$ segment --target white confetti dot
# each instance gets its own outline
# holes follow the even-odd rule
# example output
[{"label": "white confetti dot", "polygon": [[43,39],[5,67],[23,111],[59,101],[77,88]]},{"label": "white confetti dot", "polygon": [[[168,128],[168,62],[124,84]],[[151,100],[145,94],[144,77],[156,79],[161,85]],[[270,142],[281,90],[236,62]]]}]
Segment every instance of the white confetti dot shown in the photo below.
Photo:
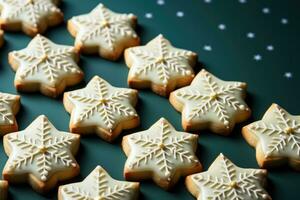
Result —
[{"label": "white confetti dot", "polygon": [[257,55],[254,55],[253,59],[256,61],[260,61],[262,58],[263,57],[259,54],[255,54]]},{"label": "white confetti dot", "polygon": [[268,8],[263,8],[262,11],[264,14],[269,14],[270,13],[270,9]]},{"label": "white confetti dot", "polygon": [[248,2],[246,1],[248,0],[239,0],[239,3],[243,4]]},{"label": "white confetti dot", "polygon": [[282,24],[288,24],[288,19],[284,18],[282,18],[281,21]]},{"label": "white confetti dot", "polygon": [[184,12],[180,11],[177,11],[176,16],[179,17],[183,17],[184,16]]},{"label": "white confetti dot", "polygon": [[165,1],[163,0],[157,0],[157,4],[160,5],[164,5],[165,3]]},{"label": "white confetti dot", "polygon": [[211,3],[212,0],[204,0],[205,3]]},{"label": "white confetti dot", "polygon": [[273,51],[274,50],[274,46],[273,45],[269,45],[265,48],[269,51]]},{"label": "white confetti dot", "polygon": [[256,33],[251,32],[247,33],[247,37],[253,39],[251,38],[255,38],[255,34]]},{"label": "white confetti dot", "polygon": [[288,78],[286,79],[291,79],[293,76],[294,75],[290,72],[285,72],[284,75],[284,77]]},{"label": "white confetti dot", "polygon": [[151,13],[147,13],[146,12],[145,17],[149,19],[152,18],[153,18],[153,14]]},{"label": "white confetti dot", "polygon": [[204,45],[203,49],[206,51],[212,51],[212,47],[209,45]]},{"label": "white confetti dot", "polygon": [[220,30],[225,30],[226,29],[226,25],[224,24],[219,24],[218,27]]}]

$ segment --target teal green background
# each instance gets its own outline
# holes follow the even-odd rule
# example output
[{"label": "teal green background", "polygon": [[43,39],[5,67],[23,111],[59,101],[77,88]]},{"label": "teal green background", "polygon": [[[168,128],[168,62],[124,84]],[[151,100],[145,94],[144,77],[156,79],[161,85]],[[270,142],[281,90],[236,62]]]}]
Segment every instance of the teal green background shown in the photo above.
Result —
[{"label": "teal green background", "polygon": [[[242,167],[258,168],[255,158],[255,151],[245,142],[240,133],[242,126],[255,120],[259,120],[271,103],[275,102],[294,114],[300,113],[299,101],[300,97],[299,93],[300,75],[299,67],[300,39],[299,13],[300,2],[296,0],[292,1],[249,0],[243,5],[236,0],[214,0],[210,3],[205,3],[201,0],[165,0],[165,5],[158,5],[155,0],[102,0],[106,6],[118,12],[132,12],[138,16],[139,24],[138,31],[143,44],[150,40],[160,33],[164,34],[175,46],[195,51],[199,54],[200,63],[198,69],[204,66],[208,71],[225,80],[235,80],[248,82],[249,88],[247,101],[253,112],[253,117],[243,124],[237,126],[231,136],[227,137],[218,136],[208,131],[200,131],[199,146],[197,153],[206,170],[218,154],[222,152],[238,165]],[[112,145],[95,136],[82,138],[80,150],[77,156],[77,160],[82,168],[79,176],[69,182],[80,181],[97,165],[103,166],[114,178],[123,180],[123,168],[126,158],[120,146],[121,137]],[[22,108],[17,118],[21,130],[27,127],[38,115],[45,114],[59,130],[68,131],[69,116],[63,106],[61,97],[57,99],[53,99],[37,94],[21,93]],[[150,91],[145,90],[139,92],[139,101],[137,110],[141,118],[141,126],[134,131],[145,130],[161,117],[168,119],[178,130],[182,130],[180,113],[176,112],[166,99],[155,94]],[[116,62],[107,61],[97,56],[81,56],[80,65],[85,73],[85,82],[67,90],[82,88],[94,75],[98,75],[110,82],[113,86],[127,87],[127,76],[128,70],[122,59]],[[297,199],[299,192],[300,174],[287,167],[269,170],[268,183],[268,191],[274,200],[291,199]],[[6,44],[0,49],[0,92],[17,93],[13,85],[14,74],[9,65],[7,59],[8,52],[24,48],[32,38],[20,33],[11,33],[5,32]],[[154,199],[172,200],[177,199],[185,200],[194,199],[187,191],[182,178],[172,191],[168,192],[160,188],[150,181],[142,181],[141,186],[141,199],[147,200]],[[22,185],[10,185],[9,191],[10,199],[18,200],[29,199],[37,200],[48,199],[56,199],[57,193],[56,189],[46,195],[37,194],[27,184]],[[61,6],[66,20],[75,15],[87,13],[100,2],[95,0],[65,0]],[[74,40],[66,29],[66,23],[59,26],[49,29],[45,35],[57,43],[72,45]],[[0,155],[0,169],[2,169],[7,159],[3,149],[1,140]],[[254,32],[256,36],[253,40],[246,37],[247,32]],[[262,61],[255,61],[252,56],[259,53],[262,57]],[[265,7],[270,8],[271,14],[264,14],[260,11]],[[203,46],[207,44],[212,45],[212,51],[204,51]],[[220,23],[226,24],[226,30],[222,31],[217,28]],[[293,72],[293,77],[288,79],[284,76],[284,72]],[[180,18],[175,16],[177,11],[184,11],[184,17]],[[281,18],[287,18],[290,22],[285,25],[280,23]],[[266,46],[271,44],[275,47],[274,51],[267,51]],[[153,13],[153,19],[145,18],[145,13]],[[133,132],[129,131],[122,135]]]}]

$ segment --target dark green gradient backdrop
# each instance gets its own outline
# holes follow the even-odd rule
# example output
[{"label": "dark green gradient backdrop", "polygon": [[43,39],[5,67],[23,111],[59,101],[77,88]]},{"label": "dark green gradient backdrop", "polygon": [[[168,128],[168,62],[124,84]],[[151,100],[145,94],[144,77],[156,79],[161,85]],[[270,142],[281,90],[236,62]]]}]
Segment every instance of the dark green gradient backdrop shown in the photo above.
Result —
[{"label": "dark green gradient backdrop", "polygon": [[[132,12],[138,16],[140,26],[138,32],[144,44],[160,33],[164,34],[174,45],[197,52],[200,60],[207,70],[226,80],[235,80],[248,82],[249,88],[249,95],[247,101],[253,111],[253,117],[246,123],[260,119],[271,103],[275,102],[282,106],[292,113],[300,115],[299,98],[300,73],[299,68],[300,39],[299,12],[300,3],[296,0],[292,1],[249,0],[243,4],[236,0],[213,0],[209,3],[204,3],[204,0],[165,0],[165,5],[158,5],[156,0],[103,0],[102,2],[113,10],[120,12]],[[245,142],[240,133],[242,125],[236,127],[232,135],[228,137],[218,136],[207,131],[200,132],[198,155],[206,170],[218,154],[222,152],[239,166],[257,168],[255,157],[255,151]],[[113,144],[106,143],[95,136],[82,138],[80,150],[77,159],[81,167],[81,175],[71,181],[81,181],[97,165],[103,166],[114,178],[122,180],[123,166],[126,158],[120,146],[121,137]],[[53,99],[37,94],[28,94],[22,93],[22,108],[17,118],[21,129],[26,128],[38,115],[45,114],[59,130],[68,131],[69,116],[64,109],[61,99]],[[140,91],[139,96],[139,103],[137,109],[141,119],[141,125],[137,130],[146,129],[161,117],[167,118],[178,130],[182,130],[180,114],[176,112],[166,99],[148,91]],[[95,74],[100,76],[116,86],[127,87],[127,76],[128,70],[122,58],[119,62],[111,62],[95,56],[82,56],[80,64],[85,73],[85,82],[73,88],[82,88]],[[274,200],[291,199],[296,199],[299,193],[300,173],[285,167],[269,171],[269,191]],[[5,33],[6,44],[0,51],[0,92],[16,93],[13,83],[14,74],[9,65],[7,59],[8,52],[23,48],[27,45],[31,38],[21,33]],[[170,192],[164,191],[150,181],[141,183],[141,199],[148,200],[153,199],[173,200],[178,199],[182,200],[195,199],[187,192],[183,180]],[[61,7],[65,15],[66,20],[75,15],[87,13],[100,2],[96,0],[65,0]],[[50,199],[56,199],[56,190],[45,196],[37,194],[28,185],[11,185],[9,191],[11,200],[31,199],[35,200]],[[57,43],[72,45],[74,40],[66,30],[66,24],[48,30],[45,35]],[[0,169],[2,169],[7,159],[2,147],[1,138],[0,157]],[[245,37],[249,31],[255,33],[255,38],[251,39]],[[226,25],[226,30],[220,31],[217,26],[222,23]],[[258,53],[263,58],[258,62],[252,58]],[[262,12],[263,7],[268,7],[271,11],[268,15]],[[266,45],[274,45],[274,51],[266,51]],[[204,45],[211,45],[212,51],[203,50]],[[288,18],[288,24],[281,24],[281,18]],[[177,11],[185,12],[182,18],[176,16]],[[145,13],[152,13],[153,19],[145,18]],[[292,72],[292,77],[288,78],[283,75],[287,72]]]}]

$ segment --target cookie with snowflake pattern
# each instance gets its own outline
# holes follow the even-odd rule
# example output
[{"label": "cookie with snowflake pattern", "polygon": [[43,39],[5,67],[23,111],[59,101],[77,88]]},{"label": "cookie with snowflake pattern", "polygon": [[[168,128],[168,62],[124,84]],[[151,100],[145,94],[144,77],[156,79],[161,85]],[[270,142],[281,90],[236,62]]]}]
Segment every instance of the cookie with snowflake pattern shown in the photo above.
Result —
[{"label": "cookie with snowflake pattern", "polygon": [[178,182],[180,177],[202,171],[202,166],[195,154],[198,142],[198,136],[194,134],[190,134],[185,132],[177,132],[174,128],[166,119],[161,118],[147,130],[128,135],[123,137],[122,146],[123,149],[128,158],[125,164],[124,171],[124,177],[128,180],[137,181],[147,179],[153,179],[156,184],[165,189],[169,189]]},{"label": "cookie with snowflake pattern", "polygon": [[170,92],[177,88],[188,85],[194,77],[193,67],[195,66],[197,59],[197,54],[193,52],[173,47],[169,41],[160,34],[144,46],[133,47],[125,50],[125,60],[127,65],[130,69],[128,76],[128,83],[130,87],[139,89],[146,88],[151,88],[156,93],[163,96],[168,96]]},{"label": "cookie with snowflake pattern", "polygon": [[79,174],[79,166],[74,157],[78,150],[80,142],[80,135],[71,133],[58,131],[45,116],[41,115],[32,122],[25,130],[8,134],[4,136],[3,140],[4,144],[4,149],[9,158],[3,170],[3,178],[11,183],[21,183],[28,182],[37,192],[44,193],[55,187],[58,181],[63,181],[71,178]]},{"label": "cookie with snowflake pattern", "polygon": [[132,14],[122,14],[114,12],[110,10],[101,3],[89,13],[73,17],[68,22],[68,29],[71,35],[75,37],[75,47],[80,51],[87,54],[91,54],[98,53],[102,57],[111,60],[117,60],[122,54],[124,50],[129,47],[135,46],[140,44],[140,40],[136,33],[134,29],[137,23],[137,17]]},{"label": "cookie with snowflake pattern", "polygon": [[46,96],[55,97],[59,96],[67,86],[72,86],[80,82],[83,78],[83,73],[78,66],[77,63],[79,59],[79,54],[74,47],[54,43],[45,37],[40,35],[33,38],[26,48],[18,51],[9,52],[9,62],[14,71],[16,71],[14,84],[18,91],[33,92],[39,91]]},{"label": "cookie with snowflake pattern", "polygon": [[5,200],[7,199],[8,189],[8,182],[4,180],[0,180],[0,200]]},{"label": "cookie with snowflake pattern", "polygon": [[20,108],[20,96],[18,95],[14,95],[6,93],[1,93],[0,91],[0,135],[3,135],[7,133],[16,131],[18,130],[18,126],[15,116],[18,112]]},{"label": "cookie with snowflake pattern", "polygon": [[267,171],[262,169],[241,168],[237,166],[222,154],[220,154],[211,165],[207,171],[191,175],[186,178],[186,185],[189,192],[199,200],[271,200],[271,198],[263,187],[265,186],[266,182],[267,175]]},{"label": "cookie with snowflake pattern", "polygon": [[69,185],[64,185],[59,187],[58,196],[58,200],[137,200],[139,191],[139,183],[135,182],[118,181],[118,180],[113,179],[102,167],[98,166],[81,182],[68,184]]},{"label": "cookie with snowflake pattern", "polygon": [[214,132],[222,135],[226,135],[230,134],[236,123],[242,122],[248,119],[251,115],[251,111],[244,101],[246,94],[246,83],[241,82],[225,81],[220,79],[203,69],[197,75],[190,85],[172,92],[169,99],[174,108],[180,112],[182,112],[182,126],[187,131],[194,131],[208,128],[209,129]]},{"label": "cookie with snowflake pattern", "polygon": [[19,31],[21,30],[27,34],[27,35],[34,36],[39,33],[44,33],[48,27],[57,25],[63,21],[63,14],[57,6],[60,2],[60,0],[0,0],[1,11],[0,18],[0,25],[2,29],[10,31]]},{"label": "cookie with snowflake pattern", "polygon": [[250,145],[256,148],[256,158],[258,163],[260,167],[267,168],[274,167],[288,163],[289,165],[297,170],[300,170],[300,116],[294,116],[290,114],[285,110],[276,104],[272,104],[266,112],[261,120],[252,123],[246,126],[242,129],[243,136]]},{"label": "cookie with snowflake pattern", "polygon": [[82,134],[88,134],[95,133],[105,140],[110,142],[116,138],[124,129],[131,129],[137,127],[140,121],[138,116],[134,108],[137,102],[138,94],[137,90],[131,89],[114,87],[103,79],[95,75],[85,88],[65,93],[63,101],[65,108],[71,115],[69,127],[71,132]]}]

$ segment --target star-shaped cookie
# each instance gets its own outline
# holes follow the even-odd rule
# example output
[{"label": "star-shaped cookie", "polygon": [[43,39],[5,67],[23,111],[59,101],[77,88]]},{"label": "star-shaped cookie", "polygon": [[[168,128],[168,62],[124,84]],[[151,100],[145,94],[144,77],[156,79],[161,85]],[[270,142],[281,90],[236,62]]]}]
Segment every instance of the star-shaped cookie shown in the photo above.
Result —
[{"label": "star-shaped cookie", "polygon": [[242,129],[243,136],[250,145],[256,148],[256,156],[259,166],[265,168],[276,166],[286,163],[289,163],[291,167],[300,170],[300,116],[294,116],[290,114],[285,110],[276,104],[272,104],[266,112],[261,120],[252,123],[246,126]]},{"label": "star-shaped cookie", "polygon": [[3,170],[3,178],[11,182],[29,182],[36,191],[43,193],[48,191],[56,186],[57,181],[61,181],[69,179],[79,174],[79,166],[73,156],[76,154],[79,147],[80,139],[80,135],[58,131],[45,116],[41,115],[32,122],[25,130],[8,134],[4,136],[3,140],[4,142],[4,149],[9,158]]},{"label": "star-shaped cookie", "polygon": [[138,94],[136,90],[132,89],[114,87],[100,77],[96,76],[87,84],[85,88],[65,93],[63,98],[65,109],[71,114],[70,127],[71,132],[83,134],[95,133],[105,140],[110,142],[118,136],[123,129],[130,129],[139,125],[139,117],[134,108],[137,102]]},{"label": "star-shaped cookie", "polygon": [[246,94],[246,83],[229,81],[224,81],[216,77],[203,69],[200,71],[192,82],[191,85],[177,90],[170,94],[170,101],[174,108],[180,112],[182,112],[182,126],[187,131],[194,131],[207,128],[216,133],[224,135],[228,135],[233,129],[235,124],[244,121],[249,118],[252,113],[244,101]]},{"label": "star-shaped cookie", "polygon": [[15,116],[18,112],[20,107],[20,96],[18,95],[14,95],[0,92],[0,135],[3,135],[7,133],[16,131],[18,130],[18,126]]},{"label": "star-shaped cookie", "polygon": [[118,181],[118,180],[113,179],[102,167],[98,166],[81,182],[68,184],[69,185],[64,185],[59,187],[58,196],[58,200],[137,200],[139,191],[139,183],[135,182]]},{"label": "star-shaped cookie", "polygon": [[80,82],[83,78],[83,73],[76,63],[79,61],[79,54],[72,46],[60,45],[54,43],[45,37],[40,35],[35,36],[26,48],[21,50],[9,53],[9,62],[16,74],[15,79],[15,87],[20,91],[26,91],[30,92],[39,91],[45,95],[52,97],[56,97],[62,93],[66,87],[74,85]]},{"label": "star-shaped cookie", "polygon": [[147,130],[128,135],[123,137],[122,146],[125,153],[128,157],[124,169],[124,175],[127,180],[134,180],[153,179],[156,184],[165,189],[169,189],[178,181],[180,177],[192,174],[202,170],[202,166],[195,154],[198,141],[198,136],[184,132],[177,132],[174,128],[166,119],[162,118],[154,124]]},{"label": "star-shaped cookie", "polygon": [[5,200],[7,199],[8,189],[8,182],[4,180],[0,180],[0,200]]},{"label": "star-shaped cookie", "polygon": [[44,33],[49,26],[55,26],[63,21],[63,14],[60,9],[55,6],[59,4],[60,0],[0,0],[1,9],[0,20],[0,25],[4,30],[15,31],[19,31],[21,30],[30,36],[34,36],[39,33]]},{"label": "star-shaped cookie", "polygon": [[191,175],[186,178],[186,185],[189,191],[199,200],[271,200],[271,198],[268,194],[263,187],[266,181],[267,171],[258,169],[242,168],[238,167],[222,154],[221,153],[211,165],[207,171]]},{"label": "star-shaped cookie", "polygon": [[163,96],[168,96],[170,92],[176,88],[188,85],[194,77],[194,73],[193,68],[197,60],[197,54],[193,52],[173,47],[169,41],[160,34],[144,46],[133,47],[125,50],[125,60],[127,65],[130,69],[128,76],[128,83],[130,87],[137,88],[151,88],[156,93]]},{"label": "star-shaped cookie", "polygon": [[111,60],[117,60],[122,54],[124,50],[129,47],[135,46],[140,44],[140,40],[134,30],[137,23],[137,17],[132,14],[124,14],[116,13],[110,10],[101,3],[89,13],[73,17],[68,22],[68,29],[71,35],[75,37],[75,47],[84,53],[90,54],[97,53],[104,58]]}]

